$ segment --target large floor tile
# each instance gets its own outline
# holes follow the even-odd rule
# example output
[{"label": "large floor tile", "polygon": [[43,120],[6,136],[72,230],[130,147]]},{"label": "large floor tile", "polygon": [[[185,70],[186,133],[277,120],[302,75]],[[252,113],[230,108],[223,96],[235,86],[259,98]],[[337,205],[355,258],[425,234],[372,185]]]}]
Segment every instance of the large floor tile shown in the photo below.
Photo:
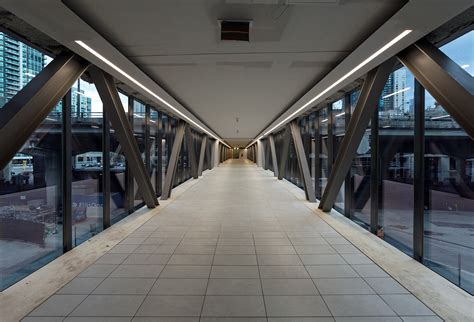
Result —
[{"label": "large floor tile", "polygon": [[211,266],[204,266],[182,265],[167,265],[163,270],[161,274],[160,273],[160,278],[208,278],[211,270]]},{"label": "large floor tile", "polygon": [[155,281],[155,279],[151,278],[106,278],[91,294],[116,294],[128,295],[126,294],[138,295],[142,294],[145,295],[149,292]]},{"label": "large floor tile", "polygon": [[372,316],[396,316],[396,314],[378,295],[323,295],[324,300],[328,306],[333,316],[344,316],[348,317],[365,316],[369,317]]},{"label": "large floor tile", "polygon": [[211,274],[210,277],[213,278],[259,278],[259,273],[258,266],[212,266]]},{"label": "large floor tile", "polygon": [[342,278],[359,277],[356,271],[349,265],[311,265],[306,267],[307,271],[308,269],[309,275],[313,278]]},{"label": "large floor tile", "polygon": [[209,282],[206,295],[261,295],[262,293],[261,284],[259,279],[210,279]]},{"label": "large floor tile", "polygon": [[265,296],[274,295],[318,295],[318,291],[311,279],[262,279],[262,285],[263,291]]},{"label": "large floor tile", "polygon": [[305,279],[310,277],[307,271],[304,266],[259,266],[260,273],[261,279],[268,278],[280,278],[286,279],[303,278]]},{"label": "large floor tile", "polygon": [[435,314],[420,301],[414,296],[410,294],[392,294],[390,295],[381,295],[382,299],[398,314],[402,316],[434,315]]},{"label": "large floor tile", "polygon": [[75,278],[58,291],[57,294],[84,294],[86,295],[91,293],[105,278],[86,278],[78,277]]},{"label": "large floor tile", "polygon": [[159,296],[151,295],[146,297],[136,315],[139,316],[160,316],[169,317],[178,316],[182,317],[199,316],[201,311],[202,305],[204,298],[203,296]]},{"label": "large floor tile", "polygon": [[110,277],[116,277],[143,278],[157,278],[164,267],[163,265],[126,265],[122,264],[117,267],[110,275]]},{"label": "large floor tile", "polygon": [[67,316],[77,306],[86,298],[86,295],[53,295],[31,312],[29,316],[48,316],[52,317],[59,316]]},{"label": "large floor tile", "polygon": [[353,294],[376,294],[365,281],[361,278],[326,278],[322,279],[313,279],[319,291],[322,295]]},{"label": "large floor tile", "polygon": [[323,300],[320,296],[265,296],[265,304],[268,317],[292,317],[331,316],[331,315]]},{"label": "large floor tile", "polygon": [[222,265],[257,265],[257,262],[256,255],[217,255],[217,253],[214,257],[213,265],[219,266]]},{"label": "large floor tile", "polygon": [[144,295],[89,295],[71,314],[71,316],[83,316],[104,317],[111,316],[109,317],[133,316],[136,312],[145,297]]},{"label": "large floor tile", "polygon": [[266,316],[265,311],[265,307],[262,296],[206,296],[203,308],[202,316],[207,317],[262,317]]},{"label": "large floor tile", "polygon": [[150,294],[155,295],[205,295],[208,282],[208,279],[192,279],[188,278],[182,279],[171,279],[159,278],[156,282],[150,292]]}]

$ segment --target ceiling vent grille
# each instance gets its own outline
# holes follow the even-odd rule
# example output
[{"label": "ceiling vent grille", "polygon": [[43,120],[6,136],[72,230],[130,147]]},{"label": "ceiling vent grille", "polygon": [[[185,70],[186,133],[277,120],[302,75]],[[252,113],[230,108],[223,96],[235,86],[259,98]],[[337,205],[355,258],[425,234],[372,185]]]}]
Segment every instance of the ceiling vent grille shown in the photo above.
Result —
[{"label": "ceiling vent grille", "polygon": [[250,38],[249,36],[250,32],[250,28],[252,23],[251,21],[247,21],[225,20],[220,20],[219,23],[221,31],[220,35],[221,37],[221,41],[244,41],[249,42]]}]

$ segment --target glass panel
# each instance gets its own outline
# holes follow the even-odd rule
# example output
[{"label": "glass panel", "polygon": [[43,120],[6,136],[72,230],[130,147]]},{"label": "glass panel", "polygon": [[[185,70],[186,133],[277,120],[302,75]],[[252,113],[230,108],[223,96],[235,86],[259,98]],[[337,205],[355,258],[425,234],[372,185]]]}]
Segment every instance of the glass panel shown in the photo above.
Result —
[{"label": "glass panel", "polygon": [[474,257],[473,253],[474,241],[472,232],[474,228],[474,141],[468,137],[464,130],[450,117],[439,103],[435,101],[429,93],[425,91],[425,203],[424,264],[472,294],[474,290]]},{"label": "glass panel", "polygon": [[[62,161],[62,110],[59,104],[40,125],[4,169],[0,169],[0,292],[4,289],[43,266],[61,254],[63,249],[61,191]],[[0,31],[0,109],[41,71],[51,60],[51,58]]]},{"label": "glass panel", "polygon": [[[144,164],[146,163],[145,152],[145,140],[146,118],[146,109],[145,105],[138,101],[134,99],[133,104],[133,121],[134,135],[136,140],[138,144],[139,150]],[[134,206],[139,207],[143,204],[143,200],[141,195],[138,190],[138,186],[135,179],[133,181],[133,186]]]},{"label": "glass panel", "polygon": [[321,142],[320,153],[320,164],[321,168],[320,173],[320,180],[319,187],[320,185],[321,197],[323,194],[326,186],[329,173],[328,155],[329,151],[328,142],[328,127],[329,117],[327,108],[324,108],[319,111],[319,121]]},{"label": "glass panel", "polygon": [[[369,125],[360,143],[356,152],[356,155],[352,163],[350,172],[351,176],[352,196],[350,214],[350,218],[366,229],[370,229],[370,217],[371,205],[370,188],[371,166],[371,155],[370,142],[371,140],[370,125]],[[351,93],[351,108],[352,114],[355,109],[360,92],[356,91]]]},{"label": "glass panel", "polygon": [[157,176],[159,172],[158,165],[158,147],[157,136],[158,116],[159,116],[157,111],[151,108],[150,113],[150,139],[149,137],[150,144],[149,148],[150,152],[150,172],[151,170],[150,176],[153,188],[156,194],[158,195],[162,192],[157,189],[157,180],[158,180]]},{"label": "glass panel", "polygon": [[[111,213],[110,215],[111,219],[111,223],[114,223],[128,215],[128,204],[126,190],[126,158],[112,126],[110,129],[110,152],[110,185],[111,189],[110,193]],[[120,93],[119,94],[120,99],[124,108],[128,106],[128,97]]]},{"label": "glass panel", "polygon": [[379,223],[378,235],[399,249],[412,256],[413,232],[413,221],[414,195],[413,184],[414,156],[413,152],[414,142],[414,78],[407,68],[403,67],[391,73],[385,87],[381,100],[383,104],[379,109],[378,117],[379,121],[379,161],[381,180],[379,195],[379,207],[378,211]]},{"label": "glass panel", "polygon": [[[333,115],[332,117],[333,121],[334,145],[335,145],[333,149],[334,153],[334,162],[335,160],[341,143],[344,137],[345,129],[345,120],[344,103],[344,99],[340,99],[332,104],[332,111]],[[344,198],[345,182],[343,182],[337,196],[335,203],[334,208],[343,213],[344,207]]]},{"label": "glass panel", "polygon": [[94,85],[79,80],[72,89],[71,105],[72,145],[72,158],[71,162],[72,168],[72,234],[73,246],[76,246],[103,230],[103,202],[102,179],[103,158],[102,145],[103,117],[102,103]]},{"label": "glass panel", "polygon": [[0,290],[4,289],[43,266],[61,254],[63,250],[61,192],[62,162],[62,115],[61,110],[55,110],[45,119],[7,166],[0,171]]}]

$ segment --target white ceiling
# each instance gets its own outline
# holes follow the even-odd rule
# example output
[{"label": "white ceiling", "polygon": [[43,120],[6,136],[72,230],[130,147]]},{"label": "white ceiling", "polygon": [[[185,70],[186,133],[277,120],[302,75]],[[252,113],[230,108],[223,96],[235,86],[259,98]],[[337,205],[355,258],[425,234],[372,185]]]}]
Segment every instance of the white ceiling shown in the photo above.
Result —
[{"label": "white ceiling", "polygon": [[[287,0],[288,6],[274,4],[279,0],[131,0],[0,0],[0,5],[31,25],[98,66],[165,109],[170,109],[154,96],[147,93],[134,83],[77,44],[75,40],[82,40],[164,100],[176,111],[211,134],[216,133],[233,145],[244,145],[261,133],[304,110],[300,108],[320,91],[334,82],[405,29],[414,30],[409,35],[333,89],[328,95],[346,85],[420,38],[471,6],[473,0],[411,0],[405,5],[403,0]],[[247,19],[253,21],[250,43],[219,42],[217,19]]]},{"label": "white ceiling", "polygon": [[[347,1],[300,5],[267,5],[231,4],[237,1],[207,0],[132,1],[126,0],[74,0],[65,2],[69,7],[149,76],[232,145],[245,145],[273,120],[316,83],[402,6],[406,1],[383,0]],[[253,20],[249,43],[219,41],[218,19],[238,19]]]}]

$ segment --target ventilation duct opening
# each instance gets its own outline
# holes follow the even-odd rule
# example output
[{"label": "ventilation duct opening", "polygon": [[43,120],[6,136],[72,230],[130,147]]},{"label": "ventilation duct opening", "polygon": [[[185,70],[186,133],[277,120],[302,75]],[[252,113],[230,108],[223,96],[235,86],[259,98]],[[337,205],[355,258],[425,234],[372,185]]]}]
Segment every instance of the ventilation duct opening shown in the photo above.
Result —
[{"label": "ventilation duct opening", "polygon": [[220,20],[219,23],[221,30],[221,41],[244,41],[248,42],[249,40],[250,27],[252,22],[250,21],[246,21],[224,20]]}]

